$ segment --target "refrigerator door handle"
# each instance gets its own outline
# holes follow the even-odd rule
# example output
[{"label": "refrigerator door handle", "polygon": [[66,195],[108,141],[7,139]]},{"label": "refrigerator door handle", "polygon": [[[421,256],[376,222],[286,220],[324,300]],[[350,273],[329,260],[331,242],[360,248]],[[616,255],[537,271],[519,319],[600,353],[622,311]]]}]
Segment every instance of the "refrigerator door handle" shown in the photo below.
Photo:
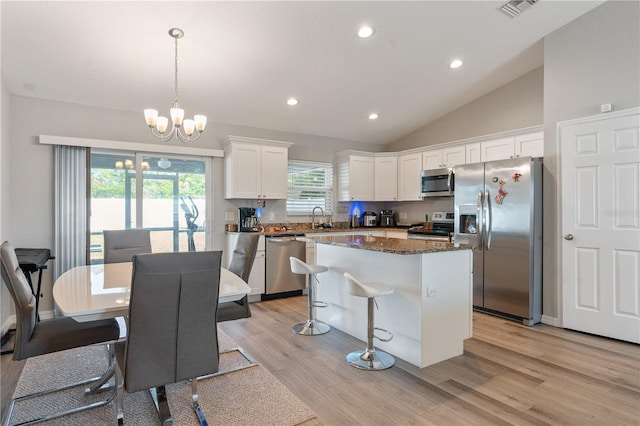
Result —
[{"label": "refrigerator door handle", "polygon": [[485,204],[486,226],[486,235],[487,233],[486,242],[486,248],[487,252],[490,249],[492,233],[492,220],[491,207],[489,190],[485,190]]},{"label": "refrigerator door handle", "polygon": [[482,191],[478,191],[476,213],[477,214],[476,219],[477,223],[476,225],[478,230],[477,235],[477,242],[476,244],[478,248],[482,248],[484,244],[483,231],[484,233],[484,219],[482,203]]}]

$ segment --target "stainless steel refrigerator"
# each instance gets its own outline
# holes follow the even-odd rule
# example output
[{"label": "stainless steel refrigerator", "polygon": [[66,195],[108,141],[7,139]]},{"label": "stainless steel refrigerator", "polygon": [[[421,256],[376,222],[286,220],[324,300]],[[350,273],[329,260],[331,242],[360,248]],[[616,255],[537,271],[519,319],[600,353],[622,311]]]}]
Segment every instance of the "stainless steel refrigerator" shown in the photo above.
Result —
[{"label": "stainless steel refrigerator", "polygon": [[475,309],[519,319],[528,326],[540,322],[541,313],[542,233],[542,158],[523,157],[515,159],[456,166],[455,171],[455,242],[473,245],[473,304]]}]

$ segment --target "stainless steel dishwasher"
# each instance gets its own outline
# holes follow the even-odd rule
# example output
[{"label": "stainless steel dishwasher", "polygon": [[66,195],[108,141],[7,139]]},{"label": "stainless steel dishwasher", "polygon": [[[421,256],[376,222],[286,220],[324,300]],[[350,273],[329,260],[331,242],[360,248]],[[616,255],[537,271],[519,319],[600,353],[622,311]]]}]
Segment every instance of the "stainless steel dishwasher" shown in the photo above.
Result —
[{"label": "stainless steel dishwasher", "polygon": [[296,240],[297,234],[282,234],[273,236],[265,235],[265,247],[266,274],[265,293],[261,299],[267,299],[280,297],[284,297],[302,294],[302,290],[306,287],[305,275],[297,274],[293,274],[291,270],[289,257],[295,257],[306,262],[306,242]]}]

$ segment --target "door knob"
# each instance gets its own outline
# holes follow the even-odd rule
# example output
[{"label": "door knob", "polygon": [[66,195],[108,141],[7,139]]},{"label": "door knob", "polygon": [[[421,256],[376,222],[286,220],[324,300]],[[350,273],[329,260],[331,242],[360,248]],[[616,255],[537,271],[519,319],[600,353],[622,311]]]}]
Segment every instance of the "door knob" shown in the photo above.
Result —
[{"label": "door knob", "polygon": [[568,234],[564,235],[564,238],[567,240],[573,240],[573,238],[574,238],[572,234]]}]

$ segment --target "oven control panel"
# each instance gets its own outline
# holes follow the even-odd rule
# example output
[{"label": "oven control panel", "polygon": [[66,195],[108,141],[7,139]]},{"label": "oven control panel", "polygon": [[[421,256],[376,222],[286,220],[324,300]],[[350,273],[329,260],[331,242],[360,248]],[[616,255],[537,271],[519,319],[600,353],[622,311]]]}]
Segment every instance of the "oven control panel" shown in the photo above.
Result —
[{"label": "oven control panel", "polygon": [[433,222],[448,223],[453,223],[454,221],[454,213],[452,212],[433,212],[432,216],[432,220]]}]

